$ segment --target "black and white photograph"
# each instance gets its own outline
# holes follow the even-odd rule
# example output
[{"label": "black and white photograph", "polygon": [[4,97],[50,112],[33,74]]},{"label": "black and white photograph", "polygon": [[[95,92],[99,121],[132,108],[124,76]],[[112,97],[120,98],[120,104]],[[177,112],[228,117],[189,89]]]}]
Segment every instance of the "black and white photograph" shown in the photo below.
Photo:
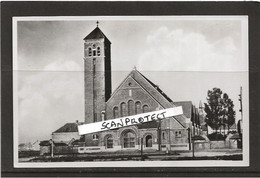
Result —
[{"label": "black and white photograph", "polygon": [[[173,16],[73,16],[68,17],[50,16],[12,17],[13,33],[13,133],[14,167],[21,168],[76,167],[212,167],[249,166],[249,115],[248,16],[244,15],[230,16],[226,15],[210,16]],[[170,116],[167,111],[172,111]]]}]

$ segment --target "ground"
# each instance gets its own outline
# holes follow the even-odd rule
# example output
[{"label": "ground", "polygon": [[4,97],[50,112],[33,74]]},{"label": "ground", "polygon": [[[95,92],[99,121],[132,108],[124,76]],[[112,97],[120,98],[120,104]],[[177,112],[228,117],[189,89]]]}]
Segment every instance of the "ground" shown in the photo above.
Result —
[{"label": "ground", "polygon": [[195,157],[192,156],[192,151],[172,151],[168,153],[164,151],[147,151],[143,153],[143,157],[140,150],[123,151],[118,151],[113,154],[105,152],[97,153],[85,154],[63,155],[56,155],[52,158],[49,156],[40,156],[25,158],[19,158],[19,162],[64,162],[87,161],[122,161],[133,160],[139,161],[142,160],[149,161],[178,160],[233,160],[242,160],[242,150],[238,149],[221,149],[215,150],[203,151],[195,152]]}]

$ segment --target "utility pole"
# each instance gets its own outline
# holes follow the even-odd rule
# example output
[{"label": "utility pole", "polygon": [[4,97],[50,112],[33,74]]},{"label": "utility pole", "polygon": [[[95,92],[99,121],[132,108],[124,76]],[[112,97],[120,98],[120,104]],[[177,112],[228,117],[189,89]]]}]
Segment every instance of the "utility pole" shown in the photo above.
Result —
[{"label": "utility pole", "polygon": [[144,160],[143,157],[143,138],[141,138],[141,160],[143,161]]},{"label": "utility pole", "polygon": [[242,85],[240,88],[239,100],[240,102],[240,108],[239,112],[241,112],[241,122],[243,120],[243,116],[242,103]]},{"label": "utility pole", "polygon": [[[243,116],[242,101],[242,85],[240,88],[240,92],[239,96],[238,94],[239,98],[238,100],[240,101],[240,108],[239,112],[241,112],[241,118],[238,122],[238,131],[239,137],[241,138],[241,142],[242,143],[238,144],[238,148],[242,148],[243,143],[242,136],[242,129],[241,131],[242,127],[241,124],[243,120]],[[237,143],[239,143],[238,141]]]},{"label": "utility pole", "polygon": [[194,138],[192,138],[192,155],[193,159],[195,156],[194,151],[195,153],[195,144],[194,146],[195,142]]}]

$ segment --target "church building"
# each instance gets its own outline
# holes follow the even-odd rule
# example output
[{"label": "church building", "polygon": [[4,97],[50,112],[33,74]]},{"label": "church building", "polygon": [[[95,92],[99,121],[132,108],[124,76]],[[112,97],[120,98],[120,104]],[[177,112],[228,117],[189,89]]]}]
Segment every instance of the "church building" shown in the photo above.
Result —
[{"label": "church building", "polygon": [[[84,38],[84,54],[85,106],[85,119],[84,124],[103,121],[148,112],[179,106],[182,106],[184,114],[177,116],[121,128],[105,131],[84,135],[84,144],[78,147],[79,153],[95,152],[100,151],[110,151],[136,149],[141,149],[141,143],[144,150],[191,150],[191,140],[192,136],[201,134],[201,130],[200,123],[203,122],[196,107],[189,101],[176,102],[172,100],[155,84],[135,68],[131,71],[118,87],[111,93],[111,43],[98,26]],[[54,131],[53,135],[57,135]],[[58,130],[65,130],[61,128]]]}]

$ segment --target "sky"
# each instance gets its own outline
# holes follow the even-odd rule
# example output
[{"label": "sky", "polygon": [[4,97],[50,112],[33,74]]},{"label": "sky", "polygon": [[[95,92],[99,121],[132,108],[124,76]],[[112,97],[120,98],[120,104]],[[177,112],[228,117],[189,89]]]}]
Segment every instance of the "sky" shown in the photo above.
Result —
[{"label": "sky", "polygon": [[[50,134],[68,122],[84,121],[84,97],[83,38],[89,34],[96,26],[96,20],[100,20],[99,27],[111,42],[112,76],[112,91],[117,87],[134,67],[156,84],[174,101],[191,101],[198,107],[200,101],[206,102],[207,91],[217,86],[234,101],[237,119],[240,119],[238,96],[241,86],[243,87],[244,107],[248,109],[248,63],[246,46],[247,42],[246,19],[235,17],[196,17],[123,17],[87,17],[83,19],[46,19],[39,20],[24,18],[17,21],[17,45],[16,58],[14,58],[14,76],[18,76],[15,81],[17,85],[15,99],[17,103],[17,115],[19,143],[52,138]],[[244,115],[248,114],[245,109]]]}]

